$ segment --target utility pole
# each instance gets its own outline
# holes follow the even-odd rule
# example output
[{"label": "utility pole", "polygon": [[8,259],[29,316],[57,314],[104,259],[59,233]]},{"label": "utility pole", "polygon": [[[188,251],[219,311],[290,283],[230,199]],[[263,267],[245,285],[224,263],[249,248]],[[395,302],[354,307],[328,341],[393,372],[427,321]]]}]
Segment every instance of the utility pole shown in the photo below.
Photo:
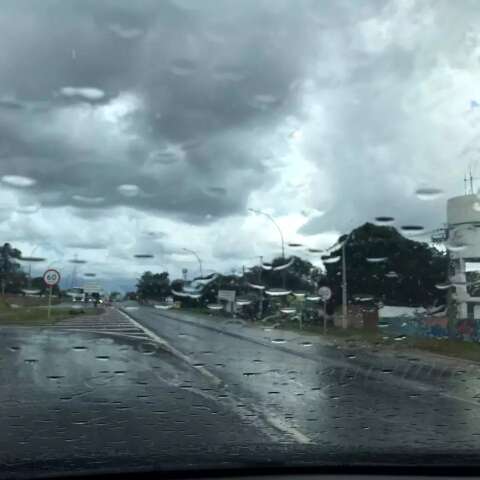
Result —
[{"label": "utility pole", "polygon": [[[259,289],[260,300],[259,303],[259,318],[261,319],[263,315],[263,289]],[[259,256],[260,261],[259,278],[259,285],[261,285],[262,279],[262,274],[263,266],[262,268],[263,262],[263,256]]]},{"label": "utility pole", "polygon": [[342,328],[345,329],[348,327],[348,315],[347,294],[347,282],[346,259],[346,245],[349,237],[343,242],[342,251]]}]

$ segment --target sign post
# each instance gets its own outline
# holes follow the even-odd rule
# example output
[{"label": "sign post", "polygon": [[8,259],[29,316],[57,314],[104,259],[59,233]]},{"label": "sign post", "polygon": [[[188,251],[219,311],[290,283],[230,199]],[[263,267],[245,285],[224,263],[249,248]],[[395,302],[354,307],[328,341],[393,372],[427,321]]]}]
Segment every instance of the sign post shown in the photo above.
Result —
[{"label": "sign post", "polygon": [[326,305],[327,301],[331,298],[332,294],[331,290],[328,286],[323,286],[318,289],[318,293],[322,300],[323,304],[323,334],[325,335],[327,330],[326,323]]},{"label": "sign post", "polygon": [[52,293],[53,287],[59,283],[61,278],[60,273],[56,270],[52,269],[48,269],[43,276],[44,283],[49,287],[48,308],[48,315],[47,313],[48,320],[50,320],[51,314],[51,305]]}]

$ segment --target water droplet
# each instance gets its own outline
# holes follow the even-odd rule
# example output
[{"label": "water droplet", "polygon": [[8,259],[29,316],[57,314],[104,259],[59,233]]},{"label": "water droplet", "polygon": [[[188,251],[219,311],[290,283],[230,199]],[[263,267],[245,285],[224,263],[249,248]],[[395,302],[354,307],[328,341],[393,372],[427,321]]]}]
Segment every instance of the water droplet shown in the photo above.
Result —
[{"label": "water droplet", "polygon": [[286,340],[282,338],[274,338],[276,339],[272,339],[271,342],[275,344],[282,344],[286,343]]},{"label": "water droplet", "polygon": [[286,269],[293,265],[295,259],[293,256],[288,262],[281,265],[278,265],[274,267],[273,268],[274,271],[278,271]]},{"label": "water droplet", "polygon": [[434,286],[438,289],[441,290],[445,290],[453,286],[451,285],[453,284],[445,282],[447,283],[438,283]]},{"label": "water droplet", "polygon": [[18,206],[16,210],[18,213],[25,214],[31,214],[35,213],[39,211],[41,207],[40,203],[32,203],[30,204],[26,204]]},{"label": "water droplet", "polygon": [[126,370],[118,370],[114,371],[114,373],[115,375],[119,375],[120,376],[125,374],[126,372]]},{"label": "water droplet", "polygon": [[324,264],[333,264],[339,262],[341,258],[341,256],[336,256],[332,257],[322,257],[322,260]]},{"label": "water droplet", "polygon": [[167,310],[172,309],[174,305],[172,304],[156,304],[155,303],[154,308],[163,310]]},{"label": "water droplet", "polygon": [[223,305],[219,304],[215,304],[211,303],[213,304],[207,304],[207,308],[210,310],[217,311],[223,310]]},{"label": "water droplet", "polygon": [[296,313],[296,309],[295,308],[287,307],[283,307],[285,308],[280,308],[280,312],[281,312],[285,314],[292,314]]},{"label": "water droplet", "polygon": [[421,188],[417,189],[415,193],[417,197],[421,200],[430,201],[430,200],[434,200],[440,197],[443,193],[444,192],[440,189],[436,188],[430,188],[426,187],[428,188]]},{"label": "water droplet", "polygon": [[465,250],[469,245],[465,243],[447,243],[445,245],[448,250],[452,252],[459,252]]},{"label": "water droplet", "polygon": [[301,243],[297,243],[291,242],[293,243],[288,243],[288,246],[294,248],[302,247],[303,245]]},{"label": "water droplet", "polygon": [[52,380],[58,380],[64,378],[64,376],[62,375],[51,375],[46,377],[49,379]]},{"label": "water droplet", "polygon": [[134,197],[138,195],[140,191],[140,189],[137,185],[131,184],[124,184],[117,187],[117,191],[122,195],[126,197]]},{"label": "water droplet", "polygon": [[98,355],[97,354],[96,359],[103,361],[106,361],[110,359],[110,357],[106,355]]},{"label": "water droplet", "polygon": [[5,175],[1,177],[1,181],[6,184],[12,186],[22,188],[30,187],[36,184],[36,180],[32,178],[26,176],[14,175]]},{"label": "water droplet", "polygon": [[137,253],[139,254],[134,254],[134,258],[141,259],[149,259],[154,258],[154,255],[149,253]]},{"label": "water droplet", "polygon": [[236,302],[235,302],[237,306],[246,306],[251,304],[252,303],[251,300],[246,299],[242,299],[241,298],[237,299]]},{"label": "water droplet", "polygon": [[423,226],[417,225],[405,225],[400,228],[402,233],[406,234],[411,235],[421,234],[425,230]]},{"label": "water droplet", "polygon": [[254,100],[256,104],[257,103],[268,105],[275,103],[278,100],[273,95],[267,94],[258,94],[254,96]]},{"label": "water droplet", "polygon": [[172,62],[170,67],[170,71],[177,76],[186,76],[190,75],[194,72],[196,68],[196,64],[192,61],[185,59],[179,59]]},{"label": "water droplet", "polygon": [[87,350],[87,347],[83,346],[74,346],[73,349],[75,351],[83,351]]},{"label": "water droplet", "polygon": [[128,40],[130,40],[139,36],[143,33],[140,29],[130,27],[126,27],[119,24],[112,24],[107,28],[113,33],[119,37]]},{"label": "water droplet", "polygon": [[301,342],[301,345],[305,347],[309,347],[313,346],[313,343],[308,341],[303,341],[305,342]]},{"label": "water droplet", "polygon": [[375,224],[380,225],[390,225],[394,223],[395,221],[394,217],[386,216],[379,216],[375,218]]},{"label": "water droplet", "polygon": [[299,129],[295,129],[297,130],[294,130],[288,135],[289,139],[296,141],[301,140],[303,137],[303,132]]},{"label": "water droplet", "polygon": [[292,291],[280,288],[273,288],[266,290],[265,293],[270,296],[285,296],[290,294],[291,292]]},{"label": "water droplet", "polygon": [[105,95],[103,91],[97,88],[89,87],[72,87],[68,86],[60,89],[60,94],[66,97],[80,97],[87,100],[98,100],[102,99]]},{"label": "water droplet", "polygon": [[356,357],[356,355],[354,354],[348,354],[347,357],[349,359],[355,359]]},{"label": "water droplet", "polygon": [[322,298],[321,296],[317,295],[310,295],[306,297],[307,302],[308,301],[317,302],[321,300]]},{"label": "water droplet", "polygon": [[393,338],[395,339],[393,340],[398,341],[402,341],[407,339],[408,338],[404,335],[399,335]]},{"label": "water droplet", "polygon": [[33,358],[28,358],[30,359],[25,359],[24,362],[28,364],[31,364],[38,363],[38,360]]},{"label": "water droplet", "polygon": [[21,347],[15,346],[11,346],[8,348],[12,351],[18,351],[20,348]]},{"label": "water droplet", "polygon": [[387,259],[387,257],[367,257],[366,260],[367,262],[372,263],[381,263],[386,261]]},{"label": "water droplet", "polygon": [[264,290],[266,287],[264,285],[258,284],[248,283],[248,285],[252,288],[260,290]]},{"label": "water droplet", "polygon": [[75,201],[81,203],[88,204],[92,205],[102,203],[105,199],[104,197],[98,196],[89,196],[77,195],[73,195],[72,198]]},{"label": "water droplet", "polygon": [[385,274],[385,277],[390,278],[398,278],[399,276],[397,272],[393,271],[390,271]]}]

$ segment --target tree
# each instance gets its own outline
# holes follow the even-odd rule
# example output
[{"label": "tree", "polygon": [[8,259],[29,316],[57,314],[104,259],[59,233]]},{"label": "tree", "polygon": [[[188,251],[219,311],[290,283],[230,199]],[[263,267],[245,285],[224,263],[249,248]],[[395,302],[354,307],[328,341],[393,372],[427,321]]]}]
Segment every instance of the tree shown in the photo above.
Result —
[{"label": "tree", "polygon": [[154,274],[148,270],[141,277],[137,285],[137,294],[139,298],[146,299],[154,299],[158,300],[163,299],[171,293],[170,284],[168,272],[156,273]]},{"label": "tree", "polygon": [[9,243],[5,243],[0,249],[0,278],[2,294],[7,293],[18,293],[26,286],[27,282],[26,274],[21,271],[20,264],[15,259],[21,258],[21,251],[12,247]]},{"label": "tree", "polygon": [[[446,254],[427,244],[405,238],[393,227],[378,226],[367,223],[353,231],[345,247],[349,301],[363,295],[372,296],[390,305],[427,306],[446,302],[445,292],[437,289],[435,285],[446,280],[448,260]],[[326,263],[328,283],[333,287],[334,294],[337,299],[341,299],[341,260],[333,263]],[[341,248],[331,253],[330,258],[341,256],[342,252]]]}]

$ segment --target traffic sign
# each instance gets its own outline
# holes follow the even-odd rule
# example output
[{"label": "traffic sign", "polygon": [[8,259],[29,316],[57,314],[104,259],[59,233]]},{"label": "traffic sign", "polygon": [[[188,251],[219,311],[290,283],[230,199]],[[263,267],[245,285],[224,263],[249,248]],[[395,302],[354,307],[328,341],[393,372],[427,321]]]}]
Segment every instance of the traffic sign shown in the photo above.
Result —
[{"label": "traffic sign", "polygon": [[60,282],[61,277],[59,272],[57,270],[53,269],[49,269],[44,273],[43,278],[44,281],[47,286],[52,287],[56,285]]},{"label": "traffic sign", "polygon": [[318,293],[322,299],[324,301],[328,301],[332,296],[332,292],[330,288],[326,286],[323,286],[318,289]]}]

